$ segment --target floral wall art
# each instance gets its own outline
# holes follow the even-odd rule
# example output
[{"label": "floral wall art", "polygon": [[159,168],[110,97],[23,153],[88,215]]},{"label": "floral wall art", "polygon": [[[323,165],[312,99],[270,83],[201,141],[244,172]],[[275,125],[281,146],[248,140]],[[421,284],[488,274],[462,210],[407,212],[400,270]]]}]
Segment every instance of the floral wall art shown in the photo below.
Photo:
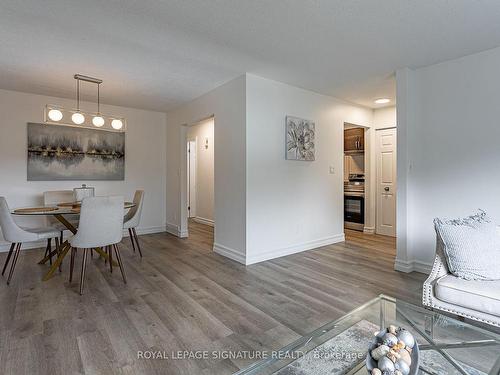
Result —
[{"label": "floral wall art", "polygon": [[286,116],[286,159],[290,160],[311,161],[315,161],[315,123],[312,121],[290,116]]},{"label": "floral wall art", "polygon": [[67,180],[124,180],[125,140],[125,133],[66,126],[29,123],[27,132],[28,136],[27,177],[28,181]]}]

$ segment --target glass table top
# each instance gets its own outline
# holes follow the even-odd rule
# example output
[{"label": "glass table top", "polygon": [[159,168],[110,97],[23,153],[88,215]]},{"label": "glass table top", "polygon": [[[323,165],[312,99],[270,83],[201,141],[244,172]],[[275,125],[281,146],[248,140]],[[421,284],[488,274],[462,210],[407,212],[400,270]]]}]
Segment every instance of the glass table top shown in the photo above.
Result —
[{"label": "glass table top", "polygon": [[379,296],[337,320],[333,321],[279,350],[267,353],[262,359],[234,374],[241,375],[257,374],[262,375],[274,374],[279,375],[318,375],[325,374],[334,375],[347,374],[366,375],[365,361],[369,345],[373,342],[375,333],[392,325],[403,327],[413,334],[419,346],[420,357],[418,374],[443,375],[453,374],[474,375],[500,375],[500,330],[480,328],[457,319],[383,295]]}]

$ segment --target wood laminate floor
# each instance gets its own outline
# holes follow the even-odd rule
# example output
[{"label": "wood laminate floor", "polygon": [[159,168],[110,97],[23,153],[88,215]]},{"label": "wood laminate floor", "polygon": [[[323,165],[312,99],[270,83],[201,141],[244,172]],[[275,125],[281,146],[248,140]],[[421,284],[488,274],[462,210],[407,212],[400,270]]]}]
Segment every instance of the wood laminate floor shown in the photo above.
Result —
[{"label": "wood laminate floor", "polygon": [[[117,267],[111,275],[103,260],[95,258],[89,262],[84,296],[79,296],[78,288],[81,254],[77,257],[76,282],[68,285],[68,263],[63,264],[63,272],[45,283],[40,280],[47,267],[36,264],[44,250],[23,251],[10,287],[0,280],[0,374],[230,374],[253,361],[224,359],[216,360],[147,360],[138,358],[138,351],[163,351],[167,354],[182,350],[269,350],[278,349],[303,335],[340,316],[381,293],[420,303],[421,286],[426,276],[417,273],[405,274],[393,271],[395,240],[391,238],[348,231],[345,242],[246,267],[216,254],[211,251],[213,239],[212,228],[191,222],[189,239],[180,239],[165,233],[140,236],[144,256],[142,260],[132,252],[129,239],[125,238],[121,246],[128,282],[125,287]],[[6,257],[5,253],[0,255],[1,265]]]}]

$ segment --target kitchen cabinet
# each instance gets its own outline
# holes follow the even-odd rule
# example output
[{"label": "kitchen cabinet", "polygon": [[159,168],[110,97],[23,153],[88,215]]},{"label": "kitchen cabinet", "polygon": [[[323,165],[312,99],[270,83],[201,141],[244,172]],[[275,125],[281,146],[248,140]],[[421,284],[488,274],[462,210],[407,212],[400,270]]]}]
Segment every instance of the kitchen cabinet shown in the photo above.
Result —
[{"label": "kitchen cabinet", "polygon": [[350,153],[364,151],[364,128],[351,128],[344,130],[344,152],[352,152]]}]

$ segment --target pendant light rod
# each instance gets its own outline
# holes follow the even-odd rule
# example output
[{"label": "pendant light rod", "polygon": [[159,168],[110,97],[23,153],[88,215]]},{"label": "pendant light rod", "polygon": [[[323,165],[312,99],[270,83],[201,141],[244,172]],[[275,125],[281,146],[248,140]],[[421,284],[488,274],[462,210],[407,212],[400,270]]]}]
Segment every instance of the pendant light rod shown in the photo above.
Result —
[{"label": "pendant light rod", "polygon": [[102,80],[97,78],[84,75],[80,74],[75,74],[73,79],[80,80],[97,84],[101,84],[103,82]]},{"label": "pendant light rod", "polygon": [[100,83],[98,83],[97,86],[97,100],[98,108],[97,113],[100,114]]},{"label": "pendant light rod", "polygon": [[80,109],[79,105],[80,97],[80,80],[77,79],[77,111],[81,110]]}]

